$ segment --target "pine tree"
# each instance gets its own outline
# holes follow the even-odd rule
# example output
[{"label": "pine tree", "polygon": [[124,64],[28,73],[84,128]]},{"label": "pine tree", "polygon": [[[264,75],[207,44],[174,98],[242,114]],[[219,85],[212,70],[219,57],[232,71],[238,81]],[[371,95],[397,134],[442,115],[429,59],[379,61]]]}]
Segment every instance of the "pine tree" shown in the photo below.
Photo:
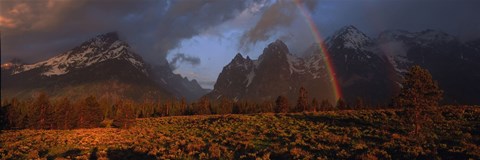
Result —
[{"label": "pine tree", "polygon": [[325,110],[323,111],[328,110],[329,110],[333,108],[332,105],[328,100],[329,99],[326,99],[322,100],[322,101],[320,105],[321,110]]},{"label": "pine tree", "polygon": [[223,97],[220,99],[220,103],[218,108],[219,110],[219,112],[217,113],[222,114],[227,114],[232,112],[233,106],[233,101],[227,98]]},{"label": "pine tree", "polygon": [[299,91],[299,96],[297,100],[296,111],[298,112],[307,111],[308,103],[308,93],[304,87],[301,87]]},{"label": "pine tree", "polygon": [[70,118],[71,114],[71,103],[69,99],[65,97],[60,100],[59,100],[55,106],[56,111],[55,112],[55,116],[54,116],[56,120],[56,128],[61,129],[67,129],[71,128],[71,123],[72,123]]},{"label": "pine tree", "polygon": [[196,113],[199,114],[210,114],[212,113],[211,109],[211,105],[209,99],[206,97],[202,97],[198,103],[197,104],[196,111],[197,109]]},{"label": "pine tree", "polygon": [[364,100],[362,98],[358,97],[357,98],[355,102],[355,109],[364,109],[365,107]]},{"label": "pine tree", "polygon": [[287,113],[289,111],[289,107],[288,100],[286,97],[282,96],[278,96],[275,102],[276,104],[276,113]]},{"label": "pine tree", "polygon": [[427,70],[422,68],[419,66],[413,66],[405,76],[405,78],[402,84],[403,88],[401,90],[399,95],[395,99],[397,105],[404,107],[408,115],[407,120],[413,120],[413,124],[415,128],[413,132],[417,135],[421,127],[425,123],[431,123],[435,120],[441,119],[441,115],[436,111],[439,101],[441,100],[443,95],[443,91],[439,88],[437,84],[432,78],[431,74]]},{"label": "pine tree", "polygon": [[316,112],[319,111],[320,105],[316,98],[313,98],[309,112],[310,111]]},{"label": "pine tree", "polygon": [[347,105],[345,101],[341,98],[339,98],[337,102],[336,107],[337,109],[342,110],[347,108]]},{"label": "pine tree", "polygon": [[234,103],[232,107],[232,114],[240,114],[240,104],[238,103]]},{"label": "pine tree", "polygon": [[167,100],[164,105],[165,111],[165,116],[170,116],[171,109],[172,103],[170,100]]},{"label": "pine tree", "polygon": [[43,92],[40,92],[36,97],[32,105],[33,109],[33,113],[31,117],[30,116],[30,121],[29,125],[33,128],[38,129],[47,129],[51,128],[53,122],[52,121],[52,110],[51,104],[47,95]]},{"label": "pine tree", "polygon": [[26,126],[22,126],[22,122],[21,121],[23,120],[22,117],[20,110],[20,103],[17,98],[12,98],[11,102],[7,105],[5,109],[6,111],[5,115],[7,127],[5,127],[10,129],[15,128],[23,128]]},{"label": "pine tree", "polygon": [[103,119],[103,113],[101,109],[99,104],[96,99],[95,96],[90,96],[86,98],[80,103],[79,110],[80,108],[78,123],[78,127],[83,128],[94,128],[99,126]]},{"label": "pine tree", "polygon": [[182,97],[181,101],[180,102],[180,115],[186,115],[186,111],[187,105],[185,98],[186,97]]},{"label": "pine tree", "polygon": [[12,110],[12,108],[11,104],[6,103],[2,102],[2,104],[0,108],[0,130],[8,129],[11,126],[8,123],[8,112]]},{"label": "pine tree", "polygon": [[113,125],[120,128],[127,128],[131,126],[134,122],[135,119],[133,109],[133,102],[131,101],[124,101],[120,100],[114,105],[117,107],[115,116],[113,120]]}]

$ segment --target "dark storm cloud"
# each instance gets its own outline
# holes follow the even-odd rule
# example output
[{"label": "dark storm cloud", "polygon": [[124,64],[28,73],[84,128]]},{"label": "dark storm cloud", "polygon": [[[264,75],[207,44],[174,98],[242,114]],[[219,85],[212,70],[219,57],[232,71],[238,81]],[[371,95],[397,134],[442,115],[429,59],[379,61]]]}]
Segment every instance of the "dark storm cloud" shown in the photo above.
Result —
[{"label": "dark storm cloud", "polygon": [[184,54],[185,53],[178,53],[174,55],[172,59],[169,63],[171,69],[174,70],[177,68],[180,63],[188,63],[192,65],[192,66],[196,66],[200,64],[201,60],[199,59],[201,58],[189,56]]},{"label": "dark storm cloud", "polygon": [[[470,40],[476,38],[480,38],[480,21],[477,16],[480,15],[480,1],[476,0],[326,0],[322,1],[305,1],[305,6],[311,14],[323,38],[329,36],[342,27],[348,25],[353,25],[373,38],[376,38],[380,32],[393,29],[401,29],[416,32],[428,29],[433,29],[443,31],[458,37],[462,40]],[[260,20],[241,37],[239,48],[247,51],[249,46],[258,42],[267,41],[276,38],[284,40],[290,48],[294,48],[292,53],[297,53],[304,49],[314,42],[312,35],[312,31],[308,28],[305,17],[300,14],[292,1],[278,1],[263,11]]]},{"label": "dark storm cloud", "polygon": [[88,0],[61,1],[57,0],[33,1],[25,1],[3,0],[0,6],[0,28],[2,32],[2,60],[15,57],[25,58],[30,61],[43,59],[67,50],[98,34],[113,31],[118,31],[122,39],[126,40],[140,54],[150,61],[165,64],[167,51],[177,47],[182,40],[190,38],[212,27],[232,18],[249,5],[252,1],[201,0],[152,1],[148,0],[102,0],[98,1]]},{"label": "dark storm cloud", "polygon": [[[299,13],[297,9],[296,2],[292,0],[278,0],[267,8],[264,11],[259,20],[253,27],[243,34],[240,40],[239,48],[245,50],[249,50],[249,46],[258,42],[268,40],[275,34],[280,30],[279,27],[285,27],[290,26],[299,15],[297,14]],[[317,2],[317,0],[306,0],[302,1],[298,0],[296,1],[301,4],[306,6],[310,11],[314,10]],[[282,35],[283,39],[288,37],[286,35]]]},{"label": "dark storm cloud", "polygon": [[86,1],[82,0],[76,1],[60,1],[56,0],[34,1],[19,1],[7,0],[1,2],[1,15],[0,19],[6,19],[12,23],[0,23],[2,31],[2,59],[14,57],[26,58],[31,61],[49,57],[71,48],[92,37],[98,34],[110,31],[117,31],[124,30],[128,24],[122,19],[130,13],[140,13],[145,6],[152,5],[151,3],[136,3],[133,1],[126,1],[122,0],[118,1]]},{"label": "dark storm cloud", "polygon": [[411,31],[421,31],[427,29],[432,29],[444,31],[452,35],[457,36],[463,40],[480,37],[480,20],[478,20],[480,1],[476,0],[385,0],[381,1],[371,0],[362,1],[350,0],[345,0],[341,1],[322,1],[315,13],[315,21],[322,32],[328,35],[332,34],[337,29],[346,25],[354,25],[374,38],[382,31],[392,29],[401,29]]}]

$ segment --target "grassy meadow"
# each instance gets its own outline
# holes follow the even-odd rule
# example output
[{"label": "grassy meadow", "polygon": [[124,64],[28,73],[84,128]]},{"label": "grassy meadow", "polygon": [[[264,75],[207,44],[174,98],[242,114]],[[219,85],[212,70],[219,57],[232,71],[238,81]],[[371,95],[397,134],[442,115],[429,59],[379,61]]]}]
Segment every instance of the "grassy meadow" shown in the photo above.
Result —
[{"label": "grassy meadow", "polygon": [[456,107],[450,106],[440,108],[444,119],[423,128],[430,128],[420,135],[412,135],[413,126],[402,119],[405,113],[401,110],[394,109],[372,110],[352,110],[275,114],[277,113],[210,115],[180,116],[136,119],[136,123],[128,129],[106,128],[62,130],[11,130],[1,131],[0,138],[0,159],[433,159],[437,158],[446,159],[480,159],[480,107]]}]

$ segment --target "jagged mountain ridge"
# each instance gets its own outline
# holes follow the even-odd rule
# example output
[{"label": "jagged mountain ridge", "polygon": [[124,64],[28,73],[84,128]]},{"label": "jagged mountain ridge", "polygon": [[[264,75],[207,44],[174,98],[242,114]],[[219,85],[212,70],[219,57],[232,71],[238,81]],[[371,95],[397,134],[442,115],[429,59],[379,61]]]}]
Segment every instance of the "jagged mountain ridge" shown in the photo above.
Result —
[{"label": "jagged mountain ridge", "polygon": [[378,54],[386,56],[400,76],[403,73],[414,64],[422,66],[430,71],[434,79],[438,81],[439,85],[445,92],[444,101],[447,103],[480,104],[480,86],[478,83],[480,80],[480,50],[476,49],[475,41],[466,42],[462,42],[456,37],[440,31],[430,30],[426,30],[419,32],[410,32],[398,30],[389,30],[381,33],[377,39],[377,43],[380,47]]},{"label": "jagged mountain ridge", "polygon": [[308,91],[312,96],[319,97],[326,97],[332,99],[329,87],[328,78],[324,77],[326,72],[324,64],[321,55],[316,55],[311,52],[304,58],[297,57],[291,54],[287,46],[281,41],[277,40],[264,49],[263,54],[256,60],[252,60],[247,56],[245,59],[239,52],[229,64],[224,67],[218,78],[213,91],[206,96],[216,100],[223,98],[230,98],[236,101],[245,100],[257,102],[270,101],[280,95],[286,96],[292,101],[296,98],[296,94],[301,86],[306,87]]},{"label": "jagged mountain ridge", "polygon": [[79,69],[91,66],[90,65],[113,59],[124,60],[129,61],[132,65],[143,73],[147,74],[146,66],[142,59],[131,51],[129,45],[118,38],[118,34],[114,32],[110,32],[96,37],[71,50],[49,59],[44,61],[33,64],[20,66],[13,71],[13,74],[18,74],[24,72],[41,68],[42,72],[41,75],[50,76],[67,74],[71,70]]},{"label": "jagged mountain ridge", "polygon": [[336,78],[343,94],[343,98],[353,102],[356,98],[361,98],[369,102],[376,104],[381,103],[381,104],[388,103],[389,99],[397,89],[394,83],[396,76],[391,74],[394,69],[390,67],[388,61],[386,61],[379,55],[375,53],[375,41],[362,32],[354,26],[346,26],[343,27],[333,35],[326,40],[326,46],[336,73]]},{"label": "jagged mountain ridge", "polygon": [[157,84],[171,92],[175,97],[180,98],[185,98],[187,102],[191,102],[196,100],[208,92],[208,90],[202,88],[199,84],[195,79],[190,80],[186,77],[182,77],[182,76],[178,74],[174,74],[172,70],[169,65],[156,65],[151,67],[152,68],[150,73],[151,77]]},{"label": "jagged mountain ridge", "polygon": [[[400,89],[403,75],[411,65],[417,64],[429,70],[445,91],[445,103],[479,104],[480,100],[474,97],[480,97],[480,72],[480,46],[480,40],[462,43],[455,37],[440,31],[428,30],[417,32],[411,32],[399,30],[384,31],[376,38],[371,38],[353,26],[347,26],[342,28],[326,40],[326,45],[336,72],[336,77],[343,93],[344,98],[351,103],[357,98],[361,98],[372,104],[388,104],[390,100]],[[329,79],[325,66],[323,54],[317,43],[309,47],[302,58],[297,57],[289,52],[287,46],[282,42],[278,40],[268,45],[258,60],[245,59],[239,54],[221,71],[213,91],[206,96],[217,100],[223,96],[237,100],[249,100],[254,101],[271,100],[280,95],[285,95],[295,102],[299,86],[305,86],[309,92],[316,91],[330,92]],[[313,93],[310,97],[333,99],[324,94]],[[321,87],[313,87],[309,85],[322,83]]]},{"label": "jagged mountain ridge", "polygon": [[[84,94],[98,94],[92,92],[97,91],[99,96],[106,95],[113,95],[119,97],[131,98],[139,101],[147,98],[152,99],[164,99],[176,97],[179,98],[187,96],[199,96],[203,94],[198,92],[192,93],[197,90],[204,91],[196,81],[190,81],[178,75],[171,80],[181,83],[186,82],[192,86],[198,86],[187,91],[184,86],[177,89],[185,92],[173,92],[176,86],[159,84],[155,82],[154,78],[159,77],[175,75],[170,70],[163,75],[154,74],[154,70],[149,65],[144,62],[142,58],[133,52],[127,43],[119,39],[118,34],[114,32],[110,32],[95,37],[68,51],[53,57],[47,60],[32,64],[24,64],[16,60],[2,65],[2,97],[28,97],[36,91],[44,91],[55,96],[65,96],[80,97]],[[79,90],[77,94],[72,91]],[[189,93],[189,95],[182,95]]]}]

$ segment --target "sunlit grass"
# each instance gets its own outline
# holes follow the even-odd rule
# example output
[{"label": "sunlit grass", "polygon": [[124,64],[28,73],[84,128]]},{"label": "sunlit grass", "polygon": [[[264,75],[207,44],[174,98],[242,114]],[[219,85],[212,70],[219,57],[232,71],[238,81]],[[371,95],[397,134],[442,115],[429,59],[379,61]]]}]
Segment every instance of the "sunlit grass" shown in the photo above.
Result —
[{"label": "sunlit grass", "polygon": [[480,109],[476,107],[447,107],[442,109],[446,121],[435,124],[430,135],[435,137],[433,141],[425,142],[412,140],[410,133],[411,126],[404,124],[401,120],[401,110],[370,110],[348,111],[333,111],[314,113],[300,113],[276,114],[272,113],[241,115],[215,115],[183,116],[137,119],[137,124],[129,129],[106,128],[63,130],[34,130],[2,131],[0,138],[0,159],[20,159],[44,157],[50,158],[58,157],[88,159],[93,156],[100,158],[110,158],[115,159],[121,157],[147,159],[165,159],[169,158],[178,159],[191,159],[216,158],[237,159],[241,158],[286,159],[320,158],[335,159],[353,158],[366,159],[389,159],[432,158],[436,157],[449,158],[480,158]]}]

